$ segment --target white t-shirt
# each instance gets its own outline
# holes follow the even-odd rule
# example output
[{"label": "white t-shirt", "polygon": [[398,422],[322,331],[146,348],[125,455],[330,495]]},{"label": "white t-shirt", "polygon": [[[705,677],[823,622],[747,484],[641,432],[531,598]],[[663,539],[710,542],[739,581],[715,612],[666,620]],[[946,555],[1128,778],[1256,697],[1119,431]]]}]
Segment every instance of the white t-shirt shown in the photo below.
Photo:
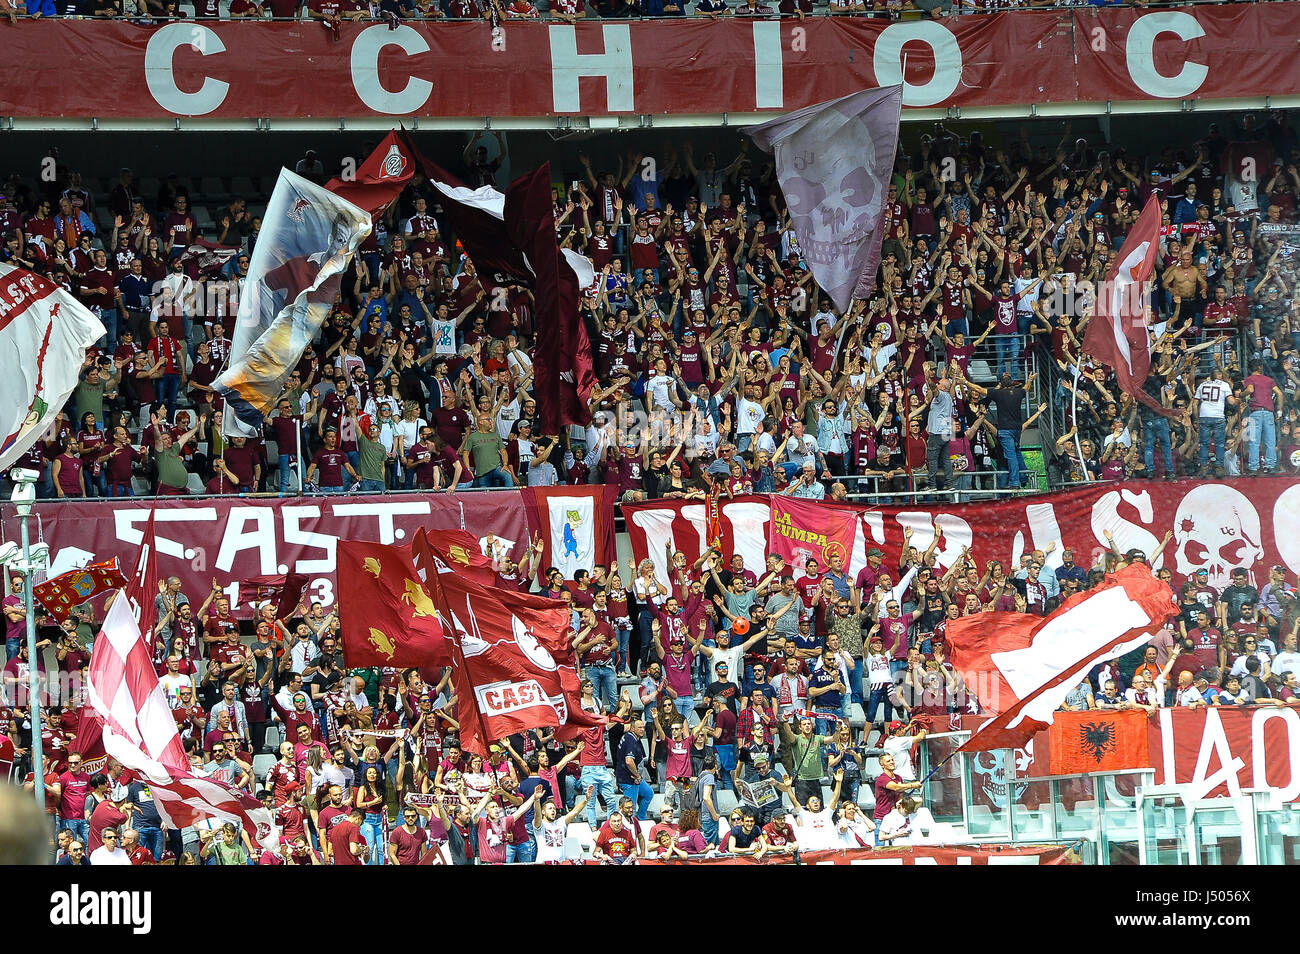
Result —
[{"label": "white t-shirt", "polygon": [[737,401],[737,415],[736,430],[738,435],[752,434],[765,416],[761,405],[740,397]]},{"label": "white t-shirt", "polygon": [[105,866],[122,865],[129,866],[131,862],[128,854],[120,846],[109,850],[107,845],[102,845],[90,854],[90,861],[92,866]]},{"label": "white t-shirt", "polygon": [[868,682],[872,690],[889,686],[891,681],[889,658],[883,654],[868,654],[867,659]]},{"label": "white t-shirt", "polygon": [[653,398],[655,408],[674,409],[675,405],[670,396],[671,390],[675,384],[676,378],[666,375],[657,375],[649,379],[646,385],[646,390]]},{"label": "white t-shirt", "polygon": [[1273,672],[1279,676],[1283,676],[1287,671],[1294,671],[1300,674],[1300,653],[1282,652],[1276,656],[1271,667]]},{"label": "white t-shirt", "polygon": [[727,663],[729,674],[727,680],[738,686],[741,686],[740,677],[743,672],[743,649],[738,645],[723,649],[719,647],[713,648],[708,660],[710,681],[720,681],[716,668],[721,663]]},{"label": "white t-shirt", "polygon": [[1194,396],[1200,402],[1199,409],[1199,414],[1201,418],[1221,420],[1225,418],[1225,406],[1226,398],[1232,394],[1232,388],[1229,383],[1219,379],[1208,379],[1197,386]]},{"label": "white t-shirt", "polygon": [[886,754],[893,756],[896,764],[896,773],[902,779],[908,781],[915,781],[915,771],[912,760],[911,751],[915,740],[910,736],[892,737],[885,740],[882,746]]},{"label": "white t-shirt", "polygon": [[565,845],[567,833],[567,824],[560,818],[547,822],[539,817],[535,820],[534,827],[537,848],[536,861],[540,863],[552,863],[567,860],[567,854]]},{"label": "white t-shirt", "polygon": [[831,808],[824,808],[821,812],[814,813],[805,808],[798,815],[796,824],[797,838],[800,848],[805,851],[840,848],[840,838],[832,818]]},{"label": "white t-shirt", "polygon": [[188,686],[192,689],[194,684],[188,675],[179,673],[175,674],[168,673],[159,678],[159,683],[163,690],[170,707],[175,709],[179,701],[179,690],[183,687]]},{"label": "white t-shirt", "polygon": [[[912,843],[912,816],[903,814],[898,808],[894,808],[880,822],[881,847],[907,845]],[[884,836],[894,834],[898,832],[904,832],[901,836],[885,841]]]},{"label": "white t-shirt", "polygon": [[867,848],[874,847],[872,833],[875,827],[874,822],[867,818],[859,811],[852,821],[843,816],[838,820],[837,827],[841,846],[847,848]]},{"label": "white t-shirt", "polygon": [[812,463],[815,468],[817,464],[816,456],[818,449],[816,438],[806,432],[802,438],[790,437],[786,444],[785,460],[801,466],[805,463]]}]

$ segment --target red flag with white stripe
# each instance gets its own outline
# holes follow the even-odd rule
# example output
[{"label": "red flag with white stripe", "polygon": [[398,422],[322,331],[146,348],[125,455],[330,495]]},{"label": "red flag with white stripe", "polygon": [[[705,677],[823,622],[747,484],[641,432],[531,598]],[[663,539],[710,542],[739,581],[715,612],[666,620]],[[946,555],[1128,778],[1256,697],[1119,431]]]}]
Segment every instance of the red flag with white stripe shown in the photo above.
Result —
[{"label": "red flag with white stripe", "polygon": [[1151,363],[1148,305],[1151,284],[1160,247],[1161,211],[1158,199],[1154,194],[1149,199],[1125,242],[1097,296],[1095,312],[1085,332],[1082,350],[1115,371],[1117,382],[1121,390],[1161,413],[1173,415],[1143,391]]},{"label": "red flag with white stripe", "polygon": [[1177,609],[1171,587],[1152,576],[1148,566],[1134,564],[1113,574],[1100,586],[1070,598],[1057,610],[1043,619],[1024,614],[1000,614],[1007,629],[1016,629],[1021,648],[992,653],[990,659],[1001,679],[1018,698],[1012,706],[997,705],[1001,713],[977,730],[959,751],[984,751],[1023,746],[1033,735],[1049,726],[1068,693],[1085,678],[1093,666],[1142,646]]},{"label": "red flag with white stripe", "polygon": [[270,814],[255,798],[214,780],[193,774],[172,714],[127,599],[119,593],[110,606],[92,651],[87,677],[87,694],[91,705],[102,721],[102,739],[105,752],[141,775],[149,785],[160,815],[167,826],[180,829],[202,818],[213,817],[242,825],[265,848],[278,852],[279,834]]}]

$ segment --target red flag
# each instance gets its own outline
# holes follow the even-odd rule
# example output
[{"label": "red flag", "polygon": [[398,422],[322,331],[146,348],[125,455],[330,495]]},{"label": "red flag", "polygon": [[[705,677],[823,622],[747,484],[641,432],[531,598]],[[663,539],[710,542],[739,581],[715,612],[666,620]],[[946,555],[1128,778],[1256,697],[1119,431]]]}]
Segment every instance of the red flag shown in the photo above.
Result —
[{"label": "red flag", "polygon": [[534,172],[517,180],[507,189],[504,213],[506,230],[514,244],[522,250],[533,274],[536,337],[534,351],[534,369],[540,433],[555,434],[566,424],[588,425],[592,420],[588,400],[596,385],[589,334],[579,312],[580,288],[590,286],[595,276],[589,262],[574,253],[562,254],[557,244],[549,162]]},{"label": "red flag", "polygon": [[[463,530],[428,530],[418,528],[412,542],[413,558],[416,541],[422,540],[441,558],[457,572],[464,573],[481,585],[488,587],[494,586],[496,582],[496,573],[491,559],[482,553],[479,542],[473,535]],[[416,560],[417,569],[429,566],[425,561]]]},{"label": "red flag", "polygon": [[847,567],[853,554],[859,523],[859,511],[794,498],[784,495],[772,495],[771,500],[772,521],[769,530],[769,551],[782,557],[793,566],[802,568],[808,558],[815,558],[823,569],[828,567],[831,556],[838,553]]},{"label": "red flag", "polygon": [[281,621],[286,620],[297,608],[309,579],[305,575],[293,573],[282,576],[260,576],[239,580],[239,594],[246,602],[253,603],[275,600],[277,605],[276,618]]},{"label": "red flag", "polygon": [[349,179],[335,178],[326,183],[325,188],[375,216],[381,213],[401,192],[412,178],[416,167],[410,147],[402,133],[393,129]]},{"label": "red flag", "polygon": [[255,799],[219,781],[193,776],[174,720],[127,599],[116,598],[110,606],[92,652],[86,688],[88,698],[102,726],[102,740],[105,752],[142,776],[149,785],[155,805],[168,828],[181,829],[204,817],[215,817],[241,824],[266,848],[277,851],[279,835],[268,810]]},{"label": "red flag", "polygon": [[449,649],[434,604],[419,577],[408,552],[400,547],[364,541],[339,541],[336,552],[336,567],[339,596],[339,610],[345,658],[350,667],[446,665],[450,663]]},{"label": "red flag", "polygon": [[[991,656],[992,662],[1018,701],[1009,707],[1000,699],[991,702],[1001,713],[975,732],[958,751],[978,751],[1022,747],[1036,733],[1047,728],[1069,692],[1082,681],[1093,666],[1143,645],[1177,609],[1170,586],[1155,578],[1145,565],[1131,565],[1111,575],[1101,586],[1072,597],[1045,619],[1027,614],[981,614],[1002,616],[1006,627],[1020,630],[1023,648]],[[967,684],[972,684],[972,674],[966,673]]]},{"label": "red flag", "polygon": [[1097,299],[1095,313],[1085,332],[1082,350],[1115,371],[1118,385],[1125,392],[1163,414],[1174,415],[1142,390],[1150,369],[1151,358],[1147,314],[1150,287],[1160,246],[1161,209],[1157,197],[1153,195],[1149,199],[1114,262]]},{"label": "red flag", "polygon": [[570,630],[570,611],[565,604],[480,586],[434,555],[433,560],[436,571],[427,584],[447,625],[448,639],[453,645],[453,679],[461,709],[461,743],[464,750],[485,753],[490,741],[527,729],[548,726],[571,731],[600,724],[600,719],[580,709],[577,674],[568,634]]},{"label": "red flag", "polygon": [[1148,715],[1140,710],[1094,710],[1056,713],[1049,732],[1049,774],[1057,775],[1118,771],[1149,766],[1148,743]]},{"label": "red flag", "polygon": [[241,247],[220,245],[203,239],[197,239],[187,247],[179,257],[182,262],[193,264],[200,274],[212,274],[217,272],[239,254]]},{"label": "red flag", "polygon": [[124,587],[127,582],[115,559],[90,564],[80,569],[71,571],[33,587],[33,595],[45,608],[47,612],[61,623],[67,618],[74,607],[105,592]]}]

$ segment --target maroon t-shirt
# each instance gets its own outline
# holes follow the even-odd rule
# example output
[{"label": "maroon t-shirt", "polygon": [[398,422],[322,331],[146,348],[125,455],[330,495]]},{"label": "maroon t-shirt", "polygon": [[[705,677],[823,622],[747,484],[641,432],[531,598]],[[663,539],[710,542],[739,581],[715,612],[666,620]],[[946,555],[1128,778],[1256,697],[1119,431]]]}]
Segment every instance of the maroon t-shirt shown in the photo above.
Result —
[{"label": "maroon t-shirt", "polygon": [[873,816],[877,823],[893,810],[900,796],[899,792],[886,788],[889,783],[900,780],[897,776],[893,778],[883,773],[875,780],[875,806],[873,812]]},{"label": "maroon t-shirt", "polygon": [[343,486],[344,481],[344,471],[343,466],[347,459],[346,455],[340,450],[330,450],[322,448],[314,455],[313,460],[318,472],[318,481],[320,486],[329,487]]},{"label": "maroon t-shirt", "polygon": [[393,829],[388,842],[395,847],[397,851],[398,865],[417,865],[424,846],[428,841],[428,834],[423,828],[417,828],[414,833],[408,832],[404,826],[399,826]]}]

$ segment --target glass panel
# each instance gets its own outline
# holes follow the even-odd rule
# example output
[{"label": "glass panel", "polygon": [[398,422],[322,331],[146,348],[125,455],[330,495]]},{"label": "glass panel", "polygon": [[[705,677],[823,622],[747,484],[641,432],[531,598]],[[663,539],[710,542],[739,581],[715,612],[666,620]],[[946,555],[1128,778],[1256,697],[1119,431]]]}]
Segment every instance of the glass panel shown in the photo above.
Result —
[{"label": "glass panel", "polygon": [[935,775],[927,780],[922,793],[925,805],[933,816],[936,822],[959,825],[963,822],[962,805],[962,783],[967,756],[962,755],[948,758],[968,737],[964,735],[952,738],[925,739],[920,746],[924,756],[919,760],[921,766],[918,777],[925,780],[933,766],[941,765]]},{"label": "glass panel", "polygon": [[1242,849],[1241,821],[1237,811],[1231,808],[1217,809],[1198,809],[1194,817],[1199,855],[1199,863],[1203,865],[1232,866],[1243,864]]},{"label": "glass panel", "polygon": [[1015,808],[1012,814],[1013,833],[1012,840],[1016,842],[1030,842],[1053,838],[1053,808],[1052,785],[1050,781],[1033,780],[1029,782],[1015,803]]},{"label": "glass panel", "polygon": [[1147,865],[1185,865],[1189,863],[1189,850],[1183,839],[1187,818],[1187,810],[1180,797],[1173,795],[1161,795],[1144,799],[1142,811],[1145,829]]},{"label": "glass panel", "polygon": [[1097,804],[1096,787],[1092,778],[1081,776],[1056,780],[1056,796],[1054,805],[1058,838],[1083,837],[1094,841],[1098,836]]},{"label": "glass panel", "polygon": [[1120,775],[1097,778],[1102,812],[1101,863],[1116,865],[1135,865],[1139,863],[1139,821],[1136,792],[1140,779],[1139,775]]},{"label": "glass panel", "polygon": [[[1008,793],[1008,765],[1014,768],[1014,754],[1012,750],[971,753],[968,764],[967,780],[968,790],[969,833],[974,836],[998,835],[1010,837],[1010,824],[1006,809]],[[1028,783],[1020,782],[1014,787],[1017,792],[1022,792]]]},{"label": "glass panel", "polygon": [[1300,810],[1295,806],[1288,806],[1279,810],[1261,811],[1257,813],[1257,837],[1260,855],[1259,863],[1269,865],[1300,865]]}]

